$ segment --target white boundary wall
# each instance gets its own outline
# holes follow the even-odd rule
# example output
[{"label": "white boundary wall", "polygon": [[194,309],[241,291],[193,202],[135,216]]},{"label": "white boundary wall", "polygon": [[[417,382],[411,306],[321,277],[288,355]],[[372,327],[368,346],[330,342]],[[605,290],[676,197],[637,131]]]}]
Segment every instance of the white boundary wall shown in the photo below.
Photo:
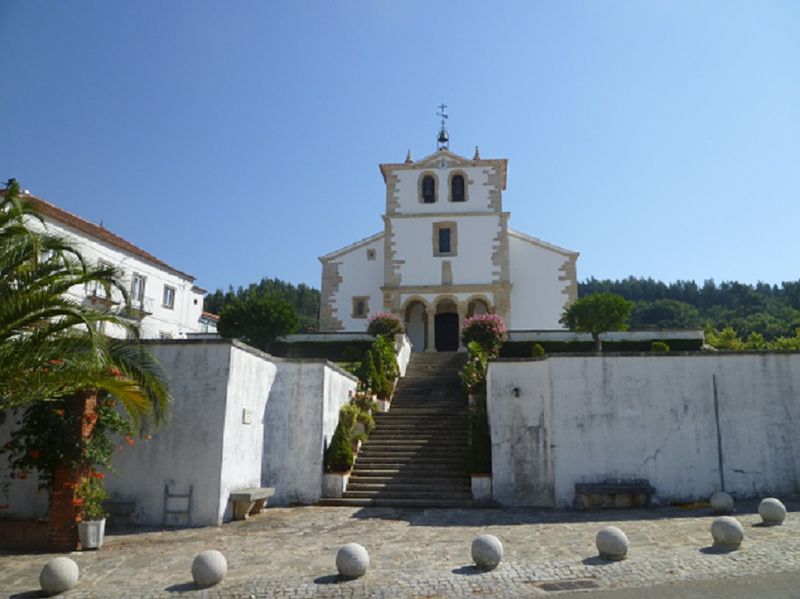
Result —
[{"label": "white boundary wall", "polygon": [[[146,440],[138,440],[133,447],[120,440],[121,448],[114,454],[113,465],[119,474],[108,474],[104,480],[111,499],[134,501],[133,523],[160,527],[164,521],[164,487],[168,484],[172,493],[186,493],[193,487],[191,526],[218,525],[232,518],[231,491],[242,487],[276,486],[276,501],[312,503],[321,496],[324,451],[337,423],[339,408],[348,401],[357,384],[356,378],[324,360],[294,360],[277,358],[236,341],[206,340],[148,342],[148,346],[166,370],[174,400],[169,424]],[[23,481],[12,479],[4,457],[0,459],[0,505],[7,505],[2,514],[19,518],[45,517],[47,507],[46,496],[37,494],[35,475]],[[7,441],[21,414],[8,411],[0,428],[0,445]],[[169,509],[185,509],[186,499],[172,499]],[[186,518],[178,517],[168,522],[185,526]]]},{"label": "white boundary wall", "polygon": [[490,364],[488,379],[488,407],[492,439],[493,487],[494,499],[504,505],[570,506],[574,499],[574,483],[646,478],[655,487],[657,501],[704,499],[721,487],[714,385],[716,379],[722,465],[726,491],[741,497],[800,492],[800,354],[714,354],[549,357],[545,360],[499,361]]}]

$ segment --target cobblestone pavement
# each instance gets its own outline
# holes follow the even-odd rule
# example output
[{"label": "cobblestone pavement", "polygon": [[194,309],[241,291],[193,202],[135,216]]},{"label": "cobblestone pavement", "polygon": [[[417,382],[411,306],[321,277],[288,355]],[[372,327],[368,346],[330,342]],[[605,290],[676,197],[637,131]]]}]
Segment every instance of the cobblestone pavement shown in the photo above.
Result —
[{"label": "cobblestone pavement", "polygon": [[[573,589],[639,587],[665,582],[800,571],[800,501],[785,502],[790,512],[782,527],[761,527],[755,503],[739,506],[736,516],[745,527],[745,540],[739,552],[719,553],[712,550],[709,530],[713,517],[707,507],[689,510],[672,508],[584,513],[489,509],[479,510],[310,507],[272,508],[259,517],[218,527],[165,532],[160,531],[108,536],[101,551],[71,553],[81,570],[80,583],[67,597],[172,597],[182,593],[197,597],[371,597],[400,598],[557,596],[558,592]],[[36,597],[39,571],[51,554],[4,554],[0,556],[0,596]],[[196,590],[191,582],[190,565],[195,554],[210,547],[222,551],[228,560],[228,574],[221,584],[209,590]],[[370,552],[371,566],[367,576],[350,582],[336,579],[335,554],[340,545],[353,541],[363,544]],[[498,536],[505,546],[504,560],[496,570],[484,573],[471,567],[470,548],[472,539],[483,531]],[[613,524],[625,530],[631,544],[628,560],[607,563],[597,557],[593,539],[600,527]]]}]

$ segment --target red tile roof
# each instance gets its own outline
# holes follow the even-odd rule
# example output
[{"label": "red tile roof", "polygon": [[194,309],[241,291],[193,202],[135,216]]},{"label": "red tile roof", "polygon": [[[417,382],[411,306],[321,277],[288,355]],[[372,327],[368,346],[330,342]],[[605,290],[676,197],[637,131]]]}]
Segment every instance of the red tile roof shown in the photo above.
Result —
[{"label": "red tile roof", "polygon": [[216,314],[209,312],[202,311],[201,316],[210,319],[208,320],[218,321],[220,317]]},{"label": "red tile roof", "polygon": [[23,198],[32,202],[44,218],[56,221],[70,228],[85,234],[101,242],[133,255],[174,274],[193,281],[197,278],[192,275],[179,270],[171,266],[125,239],[116,235],[103,227],[95,224],[62,209],[42,199],[29,194],[22,194]]}]

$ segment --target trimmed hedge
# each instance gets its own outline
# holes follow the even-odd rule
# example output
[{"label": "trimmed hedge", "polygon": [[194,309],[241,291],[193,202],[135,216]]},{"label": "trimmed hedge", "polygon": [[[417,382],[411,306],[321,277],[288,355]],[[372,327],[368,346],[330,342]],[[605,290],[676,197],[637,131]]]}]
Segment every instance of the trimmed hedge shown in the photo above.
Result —
[{"label": "trimmed hedge", "polygon": [[[583,342],[579,341],[566,342],[540,341],[539,343],[545,350],[546,354],[561,353],[594,353],[594,343],[590,341]],[[603,341],[603,353],[624,352],[650,352],[654,339],[640,341]],[[531,357],[531,348],[533,341],[508,341],[501,348],[499,357],[516,358],[526,358]],[[671,339],[667,341],[670,351],[699,351],[702,346],[702,339]]]},{"label": "trimmed hedge", "polygon": [[299,358],[310,358],[325,359],[335,362],[348,362],[356,350],[362,355],[371,348],[373,341],[364,341],[328,341],[293,343],[275,341],[269,345],[268,352],[276,357]]}]

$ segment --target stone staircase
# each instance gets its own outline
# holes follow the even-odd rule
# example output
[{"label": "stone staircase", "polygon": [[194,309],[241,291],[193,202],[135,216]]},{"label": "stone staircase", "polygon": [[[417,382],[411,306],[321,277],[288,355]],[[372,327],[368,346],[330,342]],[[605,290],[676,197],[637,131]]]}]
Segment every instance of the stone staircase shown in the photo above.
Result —
[{"label": "stone staircase", "polygon": [[466,457],[468,442],[468,421],[467,400],[457,375],[467,357],[462,353],[417,353],[412,355],[405,377],[399,380],[389,412],[375,414],[376,428],[360,451],[343,498],[321,500],[324,505],[412,507],[471,507],[476,505],[471,498],[470,478],[466,471]]}]

